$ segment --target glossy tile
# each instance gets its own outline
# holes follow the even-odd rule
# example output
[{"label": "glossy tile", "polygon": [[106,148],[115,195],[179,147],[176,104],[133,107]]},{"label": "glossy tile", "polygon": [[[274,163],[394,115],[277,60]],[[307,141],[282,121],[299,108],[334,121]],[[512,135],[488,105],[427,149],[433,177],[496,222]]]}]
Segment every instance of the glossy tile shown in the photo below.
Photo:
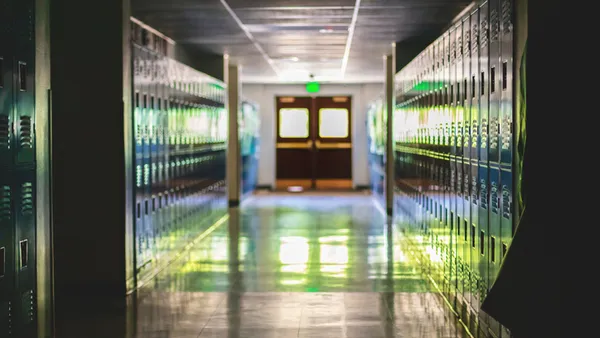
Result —
[{"label": "glossy tile", "polygon": [[181,257],[138,293],[131,307],[131,329],[127,337],[143,338],[148,337],[320,337],[372,338],[383,337],[464,337],[456,323],[443,309],[438,298],[429,290],[429,286],[420,276],[417,265],[398,243],[399,236],[373,204],[370,196],[362,194],[305,194],[270,194],[254,197],[240,210],[231,208],[228,223],[220,226]]}]

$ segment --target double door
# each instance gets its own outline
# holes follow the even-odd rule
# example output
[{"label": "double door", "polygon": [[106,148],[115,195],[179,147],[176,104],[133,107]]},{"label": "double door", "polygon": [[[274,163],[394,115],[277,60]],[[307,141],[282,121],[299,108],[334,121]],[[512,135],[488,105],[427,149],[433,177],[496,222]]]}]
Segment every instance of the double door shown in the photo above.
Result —
[{"label": "double door", "polygon": [[305,189],[352,189],[352,166],[351,97],[345,96],[335,97],[277,97],[277,108],[276,112],[277,130],[276,173],[278,189],[285,189],[291,187],[301,187]]}]

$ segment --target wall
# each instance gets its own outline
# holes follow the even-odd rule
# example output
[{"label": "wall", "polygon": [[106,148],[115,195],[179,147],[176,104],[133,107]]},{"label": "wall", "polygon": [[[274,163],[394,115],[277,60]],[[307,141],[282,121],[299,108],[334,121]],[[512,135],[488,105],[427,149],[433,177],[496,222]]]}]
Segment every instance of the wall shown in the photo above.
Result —
[{"label": "wall", "polygon": [[[242,88],[242,96],[257,103],[260,108],[261,125],[260,132],[260,141],[261,147],[260,151],[258,185],[274,187],[276,178],[276,167],[275,144],[276,140],[275,103],[275,96],[308,96],[304,85],[266,84],[244,84]],[[352,119],[353,151],[352,156],[353,186],[369,186],[367,135],[366,123],[368,103],[384,91],[383,83],[376,83],[372,84],[327,84],[321,85],[319,96],[351,95],[352,99]]]}]

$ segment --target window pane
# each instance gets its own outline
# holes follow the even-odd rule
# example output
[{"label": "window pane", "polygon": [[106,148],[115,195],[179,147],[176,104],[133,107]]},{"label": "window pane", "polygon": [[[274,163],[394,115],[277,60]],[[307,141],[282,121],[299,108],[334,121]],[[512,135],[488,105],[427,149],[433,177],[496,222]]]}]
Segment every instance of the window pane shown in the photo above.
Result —
[{"label": "window pane", "polygon": [[282,138],[307,138],[309,135],[309,113],[308,109],[296,108],[279,109],[279,136]]},{"label": "window pane", "polygon": [[319,136],[322,138],[344,138],[348,137],[349,127],[349,118],[348,109],[343,109],[325,108],[319,110]]}]

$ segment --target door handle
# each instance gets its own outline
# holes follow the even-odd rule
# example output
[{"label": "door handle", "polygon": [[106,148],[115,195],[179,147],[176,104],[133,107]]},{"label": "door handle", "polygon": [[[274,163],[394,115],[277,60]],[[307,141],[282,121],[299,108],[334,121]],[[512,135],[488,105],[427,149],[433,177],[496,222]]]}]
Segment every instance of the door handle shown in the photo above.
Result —
[{"label": "door handle", "polygon": [[308,149],[312,148],[313,144],[313,140],[309,140],[305,142],[285,142],[277,143],[276,147],[278,148],[276,149]]},{"label": "door handle", "polygon": [[349,142],[331,143],[323,143],[318,140],[314,143],[316,143],[316,147],[319,149],[351,149],[353,145]]}]

